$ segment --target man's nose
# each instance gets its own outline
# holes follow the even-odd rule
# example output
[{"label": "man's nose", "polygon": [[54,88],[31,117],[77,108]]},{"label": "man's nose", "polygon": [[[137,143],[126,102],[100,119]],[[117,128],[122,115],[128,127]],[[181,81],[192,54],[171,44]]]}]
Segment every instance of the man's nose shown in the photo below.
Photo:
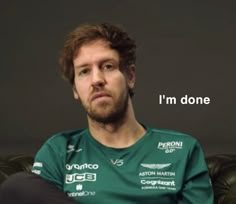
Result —
[{"label": "man's nose", "polygon": [[98,68],[97,68],[93,70],[92,75],[92,86],[103,86],[105,84],[105,80],[104,73]]}]

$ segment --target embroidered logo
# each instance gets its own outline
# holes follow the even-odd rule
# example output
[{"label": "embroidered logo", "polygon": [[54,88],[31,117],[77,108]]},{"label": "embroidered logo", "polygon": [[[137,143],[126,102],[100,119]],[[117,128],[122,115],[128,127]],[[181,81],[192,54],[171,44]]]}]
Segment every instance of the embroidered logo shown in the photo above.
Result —
[{"label": "embroidered logo", "polygon": [[78,174],[80,173],[75,173],[73,174],[66,174],[66,178],[65,183],[69,184],[77,182],[81,182],[88,181],[92,182],[96,181],[96,174],[94,173],[86,173]]},{"label": "embroidered logo", "polygon": [[122,159],[110,159],[111,163],[114,165],[118,166],[122,166],[124,164],[124,160]]},{"label": "embroidered logo", "polygon": [[79,152],[83,150],[81,148],[75,149],[74,145],[68,145],[67,148],[67,153],[74,152]]},{"label": "embroidered logo", "polygon": [[171,141],[169,142],[159,142],[157,146],[158,149],[166,151],[164,152],[166,153],[172,153],[183,148],[183,142],[181,141]]},{"label": "embroidered logo", "polygon": [[160,164],[149,164],[141,163],[141,166],[149,169],[162,169],[170,166],[171,164],[172,163]]}]

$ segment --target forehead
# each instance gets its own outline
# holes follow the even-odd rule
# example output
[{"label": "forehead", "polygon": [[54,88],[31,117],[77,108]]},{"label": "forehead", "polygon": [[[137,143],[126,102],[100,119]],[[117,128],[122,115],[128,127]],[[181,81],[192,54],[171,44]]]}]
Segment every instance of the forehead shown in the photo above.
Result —
[{"label": "forehead", "polygon": [[75,54],[74,61],[81,60],[86,60],[103,57],[110,57],[119,59],[119,55],[117,51],[111,48],[109,42],[99,39],[100,40],[95,40],[84,44],[79,48]]}]

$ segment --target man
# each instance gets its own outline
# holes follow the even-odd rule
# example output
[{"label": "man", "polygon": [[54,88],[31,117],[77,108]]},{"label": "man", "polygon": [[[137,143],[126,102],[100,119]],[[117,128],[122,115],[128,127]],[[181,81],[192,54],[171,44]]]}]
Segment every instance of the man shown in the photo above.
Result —
[{"label": "man", "polygon": [[[39,151],[36,156],[32,172],[37,174],[35,184],[44,188],[37,190],[37,195],[31,199],[45,197],[43,202],[60,203],[63,199],[63,203],[106,204],[156,203],[161,204],[169,204],[173,203],[184,204],[213,204],[213,194],[207,168],[201,148],[198,142],[190,136],[177,132],[152,128],[138,122],[135,116],[132,103],[133,90],[135,83],[135,69],[136,49],[135,42],[121,29],[115,26],[107,24],[84,25],[73,31],[69,36],[65,44],[60,60],[63,75],[72,85],[74,98],[80,101],[87,114],[88,128],[58,133],[48,140]],[[55,185],[58,189],[51,187]],[[41,196],[39,191],[43,192]]]}]

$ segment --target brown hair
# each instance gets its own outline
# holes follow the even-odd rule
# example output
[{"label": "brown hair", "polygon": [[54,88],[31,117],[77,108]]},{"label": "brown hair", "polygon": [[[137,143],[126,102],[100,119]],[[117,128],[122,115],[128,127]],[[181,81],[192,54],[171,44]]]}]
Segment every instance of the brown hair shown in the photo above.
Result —
[{"label": "brown hair", "polygon": [[123,71],[127,71],[127,67],[133,64],[135,64],[136,60],[136,45],[134,40],[130,38],[126,32],[120,28],[120,27],[105,23],[101,24],[88,24],[81,26],[77,27],[75,30],[70,33],[65,43],[60,57],[59,62],[61,66],[61,70],[63,77],[69,81],[73,86],[74,82],[74,71],[73,60],[81,46],[92,41],[101,39],[107,41],[112,49],[116,50],[120,57],[120,67]]}]

